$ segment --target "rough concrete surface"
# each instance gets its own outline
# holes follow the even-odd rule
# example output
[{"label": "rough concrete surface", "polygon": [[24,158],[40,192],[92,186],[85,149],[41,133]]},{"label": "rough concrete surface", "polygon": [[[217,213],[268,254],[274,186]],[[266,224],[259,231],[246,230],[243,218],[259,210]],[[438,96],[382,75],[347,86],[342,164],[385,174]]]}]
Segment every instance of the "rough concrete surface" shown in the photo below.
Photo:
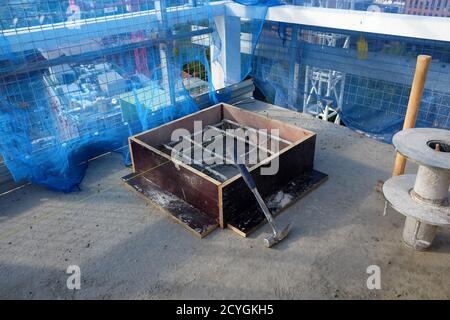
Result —
[{"label": "rough concrete surface", "polygon": [[[113,298],[136,299],[193,298],[220,299],[343,299],[354,298],[371,299],[450,298],[450,231],[441,228],[430,252],[415,252],[402,245],[401,238],[404,217],[390,208],[386,217],[382,216],[384,200],[373,188],[377,180],[389,178],[393,166],[394,150],[391,145],[381,143],[345,128],[287,110],[251,103],[245,106],[314,131],[318,134],[315,165],[317,169],[329,174],[329,180],[276,218],[282,224],[292,220],[293,228],[289,237],[272,249],[263,248],[263,239],[270,230],[266,224],[245,240],[229,230],[217,230],[201,241],[122,185],[120,178],[131,171],[123,165],[120,155],[110,154],[91,162],[80,191],[68,194],[53,192],[37,186],[28,186],[0,197],[0,298],[109,299]],[[69,265],[78,265],[81,269],[81,289],[73,291],[66,288],[66,270]],[[367,277],[366,268],[377,264],[381,269],[381,290],[369,290],[366,285]],[[413,172],[417,169],[411,165],[407,170]]]}]

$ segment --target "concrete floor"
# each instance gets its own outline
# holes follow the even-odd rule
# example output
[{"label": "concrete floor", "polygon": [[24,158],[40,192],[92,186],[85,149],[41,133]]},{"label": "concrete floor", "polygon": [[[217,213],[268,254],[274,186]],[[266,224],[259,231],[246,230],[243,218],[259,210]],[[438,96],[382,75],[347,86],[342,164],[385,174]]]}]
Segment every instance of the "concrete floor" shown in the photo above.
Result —
[{"label": "concrete floor", "polygon": [[[217,230],[202,240],[197,239],[156,209],[123,187],[119,179],[131,170],[123,166],[119,155],[112,154],[93,161],[82,184],[82,191],[69,194],[57,193],[35,186],[29,186],[0,197],[0,298],[18,298],[29,299],[48,298],[76,299],[89,298],[162,299],[166,298],[247,299],[330,299],[367,298],[371,299],[450,298],[450,230],[440,230],[431,252],[415,252],[405,247],[400,240],[404,217],[390,209],[386,217],[382,216],[384,201],[374,190],[375,181],[390,177],[394,156],[393,147],[373,140],[347,129],[286,110],[253,103],[246,106],[281,120],[294,123],[318,133],[315,168],[329,174],[329,180],[277,218],[282,223],[292,221],[294,227],[289,237],[272,250],[262,247],[262,239],[269,231],[268,226],[262,227],[248,239],[240,238],[229,230]],[[68,290],[66,286],[66,267],[77,264],[81,269],[81,290]],[[381,269],[381,290],[369,290],[366,285],[368,265],[378,265]]]}]

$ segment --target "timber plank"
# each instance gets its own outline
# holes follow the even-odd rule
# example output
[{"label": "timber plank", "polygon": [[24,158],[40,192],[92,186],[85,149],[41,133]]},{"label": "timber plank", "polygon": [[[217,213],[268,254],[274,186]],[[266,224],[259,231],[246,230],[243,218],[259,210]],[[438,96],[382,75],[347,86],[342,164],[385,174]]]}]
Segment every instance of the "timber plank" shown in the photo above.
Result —
[{"label": "timber plank", "polygon": [[206,236],[218,227],[218,221],[202,212],[169,192],[163,190],[142,175],[132,173],[122,178],[122,179],[127,186],[141,196],[146,200],[168,214],[172,218],[187,229],[197,237],[202,238]]},{"label": "timber plank", "polygon": [[[250,173],[258,187],[258,190],[263,198],[281,190],[295,177],[300,177],[305,173],[309,173],[313,171],[313,165],[315,149],[315,134],[301,143],[292,146],[287,150],[282,151],[278,157],[278,170],[272,175],[263,175],[259,168],[250,169]],[[238,179],[223,184],[222,191],[222,217],[221,225],[225,226],[230,221],[235,221],[236,217],[242,217],[241,213],[246,211],[250,205],[254,203],[254,195],[247,186],[243,178],[239,175]]]},{"label": "timber plank", "polygon": [[[279,190],[264,198],[267,205],[273,216],[276,216],[292,205],[327,180],[328,175],[318,171],[314,170],[295,178]],[[252,205],[228,222],[228,227],[241,236],[246,237],[261,225],[266,222],[266,219],[262,212],[259,208],[255,199],[252,203]]]},{"label": "timber plank", "polygon": [[136,172],[144,176],[162,189],[167,191],[173,194],[194,206],[204,213],[215,219],[219,218],[218,187],[211,179],[207,179],[182,165],[177,166],[169,157],[160,153],[144,147],[130,139],[133,156],[135,174]]}]

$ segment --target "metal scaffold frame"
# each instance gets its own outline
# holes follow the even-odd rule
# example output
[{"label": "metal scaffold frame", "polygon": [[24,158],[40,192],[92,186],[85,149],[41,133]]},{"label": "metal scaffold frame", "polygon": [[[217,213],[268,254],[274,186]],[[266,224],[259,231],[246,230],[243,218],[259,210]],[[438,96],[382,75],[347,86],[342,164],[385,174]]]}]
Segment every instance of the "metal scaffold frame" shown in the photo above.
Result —
[{"label": "metal scaffold frame", "polygon": [[[340,119],[339,112],[342,111],[345,83],[345,73],[334,70],[309,66],[307,65],[305,69],[305,82],[303,108],[303,113],[309,113],[327,122],[334,117],[334,123],[340,124]],[[336,47],[338,38],[345,38],[343,48],[348,48],[350,44],[350,37],[337,34],[312,31],[308,31],[307,38],[307,42],[318,42],[319,45],[326,46]]]},{"label": "metal scaffold frame", "polygon": [[303,108],[303,112],[311,114],[323,120],[327,121],[334,117],[335,117],[334,123],[340,124],[340,118],[339,113],[342,109],[345,83],[345,73],[327,69],[321,69],[314,67],[306,66],[305,77],[305,86]]}]

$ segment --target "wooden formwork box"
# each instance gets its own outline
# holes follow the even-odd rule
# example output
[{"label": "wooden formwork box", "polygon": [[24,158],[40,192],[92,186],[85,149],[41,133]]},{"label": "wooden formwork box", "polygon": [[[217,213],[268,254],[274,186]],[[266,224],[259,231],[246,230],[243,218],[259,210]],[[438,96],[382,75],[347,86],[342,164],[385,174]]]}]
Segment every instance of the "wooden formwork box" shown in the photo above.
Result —
[{"label": "wooden formwork box", "polygon": [[[182,128],[194,134],[194,121],[201,121],[204,126],[213,125],[225,120],[230,120],[243,126],[259,129],[279,129],[279,138],[290,143],[264,161],[253,166],[249,170],[262,196],[269,203],[281,192],[289,197],[280,207],[276,204],[269,209],[276,215],[327,179],[327,175],[313,169],[316,134],[308,130],[229,105],[223,103],[205,109],[129,138],[129,143],[132,160],[133,173],[122,178],[128,186],[154,204],[168,212],[170,216],[183,225],[199,237],[203,237],[219,226],[223,228],[228,227],[242,236],[246,236],[258,226],[265,221],[263,214],[259,212],[253,195],[246,185],[240,173],[222,182],[174,158],[161,150],[161,145],[170,141],[173,130]],[[275,175],[262,175],[260,168],[276,157],[279,161],[279,169]]]}]

